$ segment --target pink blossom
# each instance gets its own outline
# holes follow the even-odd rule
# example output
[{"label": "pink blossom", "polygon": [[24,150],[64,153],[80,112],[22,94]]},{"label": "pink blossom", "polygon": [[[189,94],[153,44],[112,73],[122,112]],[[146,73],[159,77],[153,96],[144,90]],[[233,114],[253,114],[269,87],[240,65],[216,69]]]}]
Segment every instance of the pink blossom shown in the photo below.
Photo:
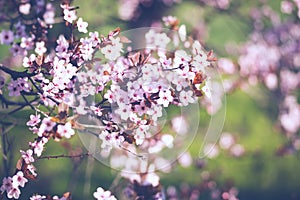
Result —
[{"label": "pink blossom", "polygon": [[21,89],[18,83],[18,81],[13,80],[9,83],[8,88],[9,92],[9,96],[20,96]]},{"label": "pink blossom", "polygon": [[187,91],[182,90],[180,93],[179,99],[183,106],[187,106],[188,104],[193,103],[195,102],[195,98],[193,96],[193,92],[191,90]]},{"label": "pink blossom", "polygon": [[41,136],[39,137],[43,136],[44,132],[48,132],[52,131],[53,127],[57,124],[56,123],[52,121],[50,117],[46,118],[45,117],[42,121],[42,123],[40,127],[38,132],[38,136]]},{"label": "pink blossom", "polygon": [[10,44],[14,41],[14,35],[12,31],[10,30],[2,30],[1,34],[0,35],[0,43],[3,44],[9,45]]},{"label": "pink blossom", "polygon": [[163,105],[165,107],[166,107],[170,104],[169,103],[173,101],[173,96],[171,95],[171,91],[169,90],[161,90],[159,93],[159,97],[160,97],[157,101],[157,103]]},{"label": "pink blossom", "polygon": [[35,196],[34,194],[31,198],[30,196],[30,200],[39,200],[46,199],[46,196],[43,195],[43,196],[36,194]]},{"label": "pink blossom", "polygon": [[7,192],[11,190],[13,186],[12,183],[12,178],[10,177],[5,177],[4,179],[3,177],[1,188],[0,187],[1,192],[3,192],[7,191]]},{"label": "pink blossom", "polygon": [[110,191],[106,191],[103,189],[104,188],[98,187],[96,192],[94,192],[93,196],[98,200],[117,200],[111,193]]},{"label": "pink blossom", "polygon": [[44,137],[42,137],[42,139],[38,141],[30,142],[29,143],[30,146],[34,149],[34,153],[39,157],[41,156],[42,152],[44,149],[45,144],[48,142],[48,139]]},{"label": "pink blossom", "polygon": [[57,128],[57,133],[61,135],[60,136],[64,137],[69,138],[73,135],[75,134],[75,132],[72,128],[72,126],[70,122],[68,122],[64,125],[58,125]]},{"label": "pink blossom", "polygon": [[83,21],[82,17],[81,19],[80,17],[77,22],[78,31],[80,32],[87,33],[87,31],[88,23]]},{"label": "pink blossom", "polygon": [[23,66],[27,68],[32,66],[34,62],[36,59],[36,58],[35,54],[32,54],[28,57],[24,57],[23,62]]},{"label": "pink blossom", "polygon": [[43,41],[39,42],[36,42],[36,46],[35,51],[38,55],[44,55],[42,54],[46,53],[47,49],[45,46],[45,42]]},{"label": "pink blossom", "polygon": [[21,156],[27,165],[28,164],[29,164],[35,161],[33,155],[33,151],[30,149],[29,148],[26,152],[21,150],[20,149]]},{"label": "pink blossom", "polygon": [[18,187],[13,187],[9,192],[8,190],[7,197],[10,198],[18,199],[21,193],[21,192]]},{"label": "pink blossom", "polygon": [[28,126],[35,126],[41,121],[40,116],[40,114],[36,115],[30,115],[30,120],[25,124]]},{"label": "pink blossom", "polygon": [[26,182],[28,182],[28,181],[24,176],[23,172],[22,171],[18,171],[17,174],[12,177],[12,179],[13,183],[12,183],[14,188],[18,187],[19,186],[24,187]]},{"label": "pink blossom", "polygon": [[64,20],[65,20],[70,23],[71,23],[75,20],[77,19],[77,18],[75,10],[64,9],[63,14],[64,12]]}]

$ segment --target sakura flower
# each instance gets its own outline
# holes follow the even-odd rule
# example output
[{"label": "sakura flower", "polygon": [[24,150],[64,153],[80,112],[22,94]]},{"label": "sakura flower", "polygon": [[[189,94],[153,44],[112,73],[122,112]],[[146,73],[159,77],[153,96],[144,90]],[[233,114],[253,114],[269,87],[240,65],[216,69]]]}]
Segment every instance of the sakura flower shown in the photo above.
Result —
[{"label": "sakura flower", "polygon": [[164,22],[165,26],[169,26],[178,22],[178,19],[176,17],[172,16],[166,16],[162,18],[163,22]]},{"label": "sakura flower", "polygon": [[186,51],[182,50],[177,50],[175,53],[175,57],[173,63],[174,61],[173,67],[175,68],[179,68],[180,65],[187,65],[187,63],[191,60],[191,56],[186,53]]},{"label": "sakura flower", "polygon": [[31,165],[27,165],[27,168],[29,171],[33,176],[37,176],[36,169],[34,166],[35,165],[29,164]]},{"label": "sakura flower", "polygon": [[169,148],[173,148],[173,144],[174,138],[173,136],[168,134],[164,134],[161,138],[161,140],[164,144],[165,146]]},{"label": "sakura flower", "polygon": [[77,22],[78,31],[80,32],[87,33],[87,31],[88,23],[83,21],[82,17],[81,19],[80,17]]},{"label": "sakura flower", "polygon": [[130,105],[126,104],[119,104],[119,108],[114,112],[117,114],[122,118],[120,119],[127,120],[130,115],[131,111]]},{"label": "sakura flower", "polygon": [[219,154],[219,150],[217,146],[213,144],[209,144],[211,143],[207,144],[204,147],[203,151],[205,156],[206,156],[211,159],[216,158]]},{"label": "sakura flower", "polygon": [[89,34],[92,44],[93,47],[97,46],[100,42],[99,33],[97,32],[90,32]]},{"label": "sakura flower", "polygon": [[233,136],[229,133],[223,133],[220,138],[219,143],[220,147],[223,149],[228,149],[233,145],[234,145],[235,142]]},{"label": "sakura flower", "polygon": [[47,3],[46,7],[46,11],[43,16],[44,20],[46,24],[54,24],[55,22],[55,10],[54,6],[50,3]]},{"label": "sakura flower", "polygon": [[51,120],[51,118],[44,118],[38,132],[38,136],[42,137],[40,136],[42,136],[44,132],[48,132],[52,131],[52,130],[56,123]]},{"label": "sakura flower", "polygon": [[23,66],[27,68],[32,66],[34,62],[36,59],[36,58],[35,54],[32,54],[28,57],[24,57],[23,62]]},{"label": "sakura flower", "polygon": [[153,185],[151,186],[155,187],[159,185],[159,181],[160,179],[158,175],[154,173],[147,173],[147,174],[142,184],[145,185]]},{"label": "sakura flower", "polygon": [[47,50],[45,46],[45,42],[43,41],[39,42],[36,42],[36,46],[35,51],[38,55],[44,55],[42,54],[46,53]]},{"label": "sakura flower", "polygon": [[24,4],[20,4],[19,8],[19,12],[25,15],[28,15],[30,12],[31,4],[30,3],[26,3]]},{"label": "sakura flower", "polygon": [[230,150],[231,154],[236,157],[238,157],[242,156],[245,152],[245,150],[243,146],[239,144],[235,144]]},{"label": "sakura flower", "polygon": [[221,58],[219,59],[218,60],[218,65],[223,72],[227,74],[231,74],[235,73],[235,67],[233,63],[230,59],[226,58]]},{"label": "sakura flower", "polygon": [[64,20],[65,20],[70,23],[71,23],[75,20],[77,19],[77,18],[75,10],[64,9],[63,14],[64,12]]},{"label": "sakura flower", "polygon": [[12,56],[16,56],[20,55],[23,56],[27,55],[27,51],[24,49],[19,46],[21,45],[15,44],[14,43],[10,49],[10,52],[14,55]]},{"label": "sakura flower", "polygon": [[2,30],[1,34],[0,35],[0,43],[3,44],[9,45],[10,44],[14,41],[14,35],[12,31],[10,30]]},{"label": "sakura flower", "polygon": [[44,146],[48,141],[49,140],[45,137],[43,137],[40,141],[30,142],[29,143],[30,146],[34,149],[34,153],[39,157],[41,156],[43,149],[44,151]]},{"label": "sakura flower", "polygon": [[43,195],[43,196],[36,194],[35,196],[34,194],[31,198],[30,196],[30,200],[39,200],[46,199],[46,196]]},{"label": "sakura flower", "polygon": [[9,94],[9,96],[20,96],[21,89],[18,83],[18,81],[14,81],[14,80],[10,82],[8,86]]},{"label": "sakura flower", "polygon": [[13,186],[12,185],[12,178],[10,177],[5,177],[4,179],[3,177],[2,184],[0,190],[2,192],[8,191],[7,192],[11,190]]},{"label": "sakura flower", "polygon": [[17,81],[21,91],[24,91],[29,92],[31,88],[29,84],[28,79],[27,77],[23,78],[18,78]]},{"label": "sakura flower", "polygon": [[103,189],[104,188],[98,187],[96,192],[94,192],[93,196],[98,200],[117,200],[111,193],[110,191],[106,191]]},{"label": "sakura flower", "polygon": [[281,2],[281,11],[282,13],[291,14],[293,10],[294,6],[292,2],[284,0],[284,1]]},{"label": "sakura flower", "polygon": [[73,135],[75,134],[75,132],[72,128],[72,126],[70,122],[68,122],[64,125],[58,125],[57,128],[57,133],[61,135],[60,136],[64,137],[69,138]]},{"label": "sakura flower", "polygon": [[171,41],[169,37],[164,33],[158,33],[160,34],[156,34],[154,43],[158,48],[165,49],[168,43]]},{"label": "sakura flower", "polygon": [[36,126],[41,120],[40,119],[40,115],[39,114],[37,115],[30,115],[30,120],[25,124],[28,126]]},{"label": "sakura flower", "polygon": [[142,128],[138,128],[134,136],[136,145],[140,145],[144,142],[145,136],[145,134],[143,130],[140,129]]},{"label": "sakura flower", "polygon": [[185,168],[191,166],[191,165],[193,161],[193,160],[189,152],[186,152],[184,153],[178,157],[178,161],[181,166]]},{"label": "sakura flower", "polygon": [[27,165],[28,164],[29,164],[35,161],[33,155],[33,151],[30,149],[29,148],[26,152],[21,150],[20,149],[21,156]]},{"label": "sakura flower", "polygon": [[18,171],[17,174],[12,177],[12,184],[14,188],[17,188],[19,186],[24,187],[26,182],[28,182],[28,181],[24,176],[23,172],[22,171]]},{"label": "sakura flower", "polygon": [[101,53],[102,53],[106,56],[104,57],[110,60],[115,60],[120,56],[120,52],[115,46],[111,45],[108,45],[102,48],[101,49]]},{"label": "sakura flower", "polygon": [[18,187],[13,187],[9,192],[8,190],[7,197],[11,199],[11,198],[18,199],[21,193]]},{"label": "sakura flower", "polygon": [[29,50],[33,49],[34,43],[34,36],[32,37],[23,37],[21,38],[21,42],[20,47],[24,49]]},{"label": "sakura flower", "polygon": [[100,107],[90,106],[91,110],[98,116],[102,116],[102,112]]},{"label": "sakura flower", "polygon": [[180,92],[179,99],[183,106],[187,106],[189,103],[193,103],[195,102],[195,98],[193,96],[193,92],[191,90],[187,91],[183,90]]},{"label": "sakura flower", "polygon": [[161,90],[159,93],[159,100],[158,98],[157,103],[164,106],[165,107],[166,107],[170,104],[169,103],[173,101],[173,96],[171,95],[171,91],[169,90]]},{"label": "sakura flower", "polygon": [[186,120],[183,116],[177,116],[173,118],[171,122],[172,124],[172,128],[177,134],[181,135],[185,135],[188,131],[188,124]]}]

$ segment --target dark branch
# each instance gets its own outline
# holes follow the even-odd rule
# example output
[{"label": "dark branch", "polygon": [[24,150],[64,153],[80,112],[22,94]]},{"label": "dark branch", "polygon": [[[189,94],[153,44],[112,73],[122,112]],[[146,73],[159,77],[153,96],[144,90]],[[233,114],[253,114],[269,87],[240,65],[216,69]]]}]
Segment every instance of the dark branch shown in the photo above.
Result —
[{"label": "dark branch", "polygon": [[3,66],[1,63],[0,66],[0,70],[1,70],[8,74],[14,79],[20,78],[31,77],[35,75],[34,73],[27,73],[27,71],[19,72],[14,70],[8,69],[10,68]]}]

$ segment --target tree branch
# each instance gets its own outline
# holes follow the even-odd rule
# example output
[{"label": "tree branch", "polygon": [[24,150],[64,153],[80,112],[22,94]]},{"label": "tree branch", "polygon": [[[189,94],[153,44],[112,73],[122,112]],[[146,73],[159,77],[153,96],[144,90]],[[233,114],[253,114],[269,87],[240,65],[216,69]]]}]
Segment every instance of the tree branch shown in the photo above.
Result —
[{"label": "tree branch", "polygon": [[19,71],[12,70],[5,66],[1,64],[0,65],[0,70],[1,70],[8,74],[14,79],[20,78],[31,77],[35,75],[35,73],[27,73],[27,70],[22,72],[17,72]]}]

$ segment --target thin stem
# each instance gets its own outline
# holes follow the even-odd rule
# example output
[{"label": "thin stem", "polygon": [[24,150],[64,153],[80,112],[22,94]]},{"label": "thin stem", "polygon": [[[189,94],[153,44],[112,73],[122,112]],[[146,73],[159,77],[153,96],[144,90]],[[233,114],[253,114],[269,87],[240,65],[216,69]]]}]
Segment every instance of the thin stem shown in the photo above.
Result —
[{"label": "thin stem", "polygon": [[72,155],[67,155],[61,154],[63,155],[48,156],[42,156],[37,158],[38,160],[45,159],[49,159],[47,160],[51,159],[64,158],[82,158],[86,156],[91,156],[91,154],[89,153],[84,153],[86,154]]}]

